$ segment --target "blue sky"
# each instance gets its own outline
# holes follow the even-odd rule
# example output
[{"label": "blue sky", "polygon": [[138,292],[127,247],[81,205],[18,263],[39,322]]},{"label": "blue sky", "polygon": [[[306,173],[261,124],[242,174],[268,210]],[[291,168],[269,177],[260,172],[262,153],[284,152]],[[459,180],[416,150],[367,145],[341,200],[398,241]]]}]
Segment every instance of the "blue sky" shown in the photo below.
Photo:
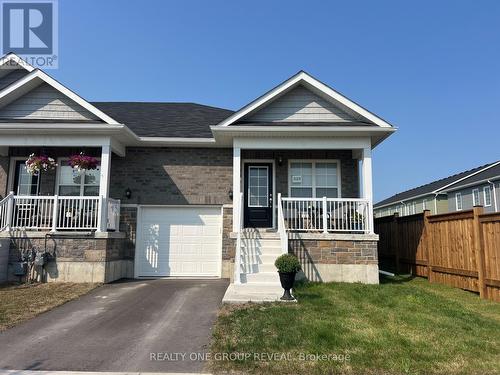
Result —
[{"label": "blue sky", "polygon": [[239,108],[302,68],[398,127],[399,131],[374,150],[374,191],[376,200],[447,175],[500,159],[500,1],[302,1],[163,1],[59,0],[59,69],[48,72],[87,99],[97,101],[189,101],[233,109]]}]

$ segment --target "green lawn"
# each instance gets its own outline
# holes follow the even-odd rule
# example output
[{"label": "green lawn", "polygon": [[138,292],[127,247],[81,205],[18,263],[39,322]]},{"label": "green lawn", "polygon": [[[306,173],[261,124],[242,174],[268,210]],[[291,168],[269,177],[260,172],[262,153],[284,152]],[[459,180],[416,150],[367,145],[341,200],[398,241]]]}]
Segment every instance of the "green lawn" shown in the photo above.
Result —
[{"label": "green lawn", "polygon": [[[301,285],[294,290],[299,303],[293,304],[278,303],[262,305],[250,304],[238,307],[225,306],[220,314],[213,333],[211,370],[215,372],[244,372],[268,374],[334,374],[338,373],[357,374],[491,374],[500,373],[500,304],[479,299],[475,294],[441,285],[430,284],[424,279],[385,278],[380,285],[370,285],[339,283],[318,284],[310,283]],[[303,360],[303,355],[310,353],[331,355],[321,360]],[[239,360],[222,360],[222,353],[238,353]],[[273,360],[254,353],[278,353]],[[335,356],[349,356],[348,360],[343,361],[335,360]]]},{"label": "green lawn", "polygon": [[57,306],[79,297],[84,294],[97,287],[100,284],[78,283],[44,283],[42,284],[33,284],[29,285],[23,284],[6,284],[0,285],[0,331],[1,331],[34,317]]}]

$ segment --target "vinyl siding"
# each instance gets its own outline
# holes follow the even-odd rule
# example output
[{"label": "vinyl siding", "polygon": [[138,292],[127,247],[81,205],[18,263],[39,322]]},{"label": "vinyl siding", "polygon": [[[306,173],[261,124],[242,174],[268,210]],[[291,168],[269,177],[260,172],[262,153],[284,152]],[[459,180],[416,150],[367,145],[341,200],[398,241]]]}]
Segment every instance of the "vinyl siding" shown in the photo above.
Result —
[{"label": "vinyl siding", "polygon": [[48,84],[42,84],[25,95],[9,104],[0,110],[0,118],[5,119],[44,119],[80,121],[91,120],[97,121],[97,117],[71,100]]},{"label": "vinyl siding", "polygon": [[324,99],[302,86],[299,86],[278,98],[265,107],[246,119],[251,122],[312,122],[316,121],[333,122],[347,122],[360,120],[359,116],[355,117],[355,115],[351,114],[330,102]]},{"label": "vinyl siding", "polygon": [[377,209],[374,209],[374,213],[375,217],[380,217],[392,215],[396,212],[398,212],[400,216],[405,216],[408,214],[406,212],[411,212],[411,206],[415,201],[415,213],[419,213],[423,212],[423,200],[426,199],[427,203],[426,209],[430,210],[431,214],[444,213],[448,212],[448,202],[446,196],[437,196],[436,205],[434,201],[435,197],[433,194],[426,196],[417,198],[412,200],[404,201],[405,205],[408,206],[408,211],[405,209],[403,209],[401,203],[394,204],[389,206]]},{"label": "vinyl siding", "polygon": [[23,69],[13,69],[5,75],[1,77],[0,78],[0,90],[4,89],[5,88],[23,77],[29,73],[27,70]]},{"label": "vinyl siding", "polygon": [[[456,202],[456,193],[461,193],[462,197],[462,210],[468,210],[472,209],[473,205],[473,195],[472,193],[473,189],[479,189],[479,204],[483,206],[485,213],[494,212],[495,210],[495,202],[493,194],[493,189],[491,184],[484,183],[454,191],[448,193],[448,208],[450,212],[457,211]],[[491,205],[486,207],[484,200],[484,192],[483,188],[489,185],[491,189]],[[497,204],[497,206],[500,202],[500,183],[497,181],[495,185]]]}]

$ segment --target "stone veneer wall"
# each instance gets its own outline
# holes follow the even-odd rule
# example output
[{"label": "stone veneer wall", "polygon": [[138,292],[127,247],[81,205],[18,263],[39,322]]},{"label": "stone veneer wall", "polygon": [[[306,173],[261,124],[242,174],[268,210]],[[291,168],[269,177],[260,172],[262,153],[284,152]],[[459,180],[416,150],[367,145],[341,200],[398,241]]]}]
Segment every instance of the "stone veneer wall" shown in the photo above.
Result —
[{"label": "stone veneer wall", "polygon": [[[331,282],[329,281],[357,282],[377,284],[379,279],[378,274],[377,235],[370,235],[366,239],[362,239],[362,235],[355,239],[323,239],[318,234],[318,238],[308,235],[301,239],[299,235],[289,240],[289,251],[298,257],[303,267],[303,272],[301,276],[313,281]],[[348,238],[348,234],[343,237]]]},{"label": "stone veneer wall", "polygon": [[41,250],[45,249],[49,254],[49,261],[46,267],[46,281],[69,282],[109,282],[126,277],[133,277],[133,253],[127,245],[128,239],[121,235],[103,234],[111,237],[101,237],[97,234],[85,235],[59,235],[45,239],[44,233],[25,235],[21,233],[13,233],[10,239],[9,266],[10,264],[9,278],[14,280],[13,269],[14,263],[20,262],[22,250],[35,247]]}]

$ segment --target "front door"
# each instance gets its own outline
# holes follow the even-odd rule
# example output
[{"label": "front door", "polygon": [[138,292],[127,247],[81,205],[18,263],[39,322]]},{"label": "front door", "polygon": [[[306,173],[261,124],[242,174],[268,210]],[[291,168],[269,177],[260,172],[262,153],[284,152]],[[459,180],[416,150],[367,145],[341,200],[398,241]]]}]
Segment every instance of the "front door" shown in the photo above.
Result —
[{"label": "front door", "polygon": [[272,169],[272,163],[253,163],[251,164],[245,164],[244,175],[244,227],[267,228],[272,227],[273,202]]}]

